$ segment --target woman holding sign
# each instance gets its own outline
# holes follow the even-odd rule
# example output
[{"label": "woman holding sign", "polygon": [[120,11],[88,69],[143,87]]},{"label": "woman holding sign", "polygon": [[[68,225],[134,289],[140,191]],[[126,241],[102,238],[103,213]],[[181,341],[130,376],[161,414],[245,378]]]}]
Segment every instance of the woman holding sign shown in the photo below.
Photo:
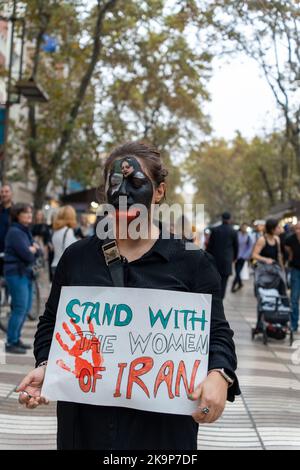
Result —
[{"label": "woman holding sign", "polygon": [[[130,288],[159,289],[190,293],[212,294],[208,374],[201,384],[197,382],[186,398],[194,402],[195,410],[192,416],[177,414],[143,411],[125,407],[101,406],[59,400],[57,409],[58,423],[58,449],[130,450],[136,449],[151,450],[193,450],[197,448],[198,423],[212,423],[221,416],[227,400],[232,401],[240,392],[235,370],[237,365],[232,331],[225,318],[221,297],[220,277],[209,255],[198,249],[186,249],[185,243],[173,235],[165,240],[162,227],[154,223],[152,204],[158,204],[165,196],[167,171],[163,167],[159,152],[152,147],[136,141],[117,147],[106,160],[105,177],[107,202],[115,209],[116,222],[115,239],[110,235],[108,240],[101,240],[101,220],[95,236],[78,242],[67,248],[59,263],[44,314],[40,319],[35,339],[34,352],[36,360],[36,368],[26,376],[18,388],[21,403],[31,408],[47,403],[47,399],[41,396],[41,388],[44,381],[51,344],[53,338],[58,307],[62,286],[86,286],[119,286]],[[95,324],[82,308],[76,301],[66,307],[73,322],[72,328],[64,324],[64,338],[57,332],[54,339],[65,353],[64,358],[71,357],[75,364],[74,371],[66,360],[57,361],[57,366],[67,374],[79,375],[85,363],[85,370],[91,368],[86,357],[87,346],[78,347],[82,339],[82,331],[77,322],[85,320],[90,338],[94,338],[94,328]],[[134,237],[127,226],[128,237],[121,237],[118,229],[123,222],[135,222],[144,207],[147,211],[149,224],[147,236]],[[97,378],[105,374],[100,350],[95,347],[92,354],[92,363],[98,374]],[[145,385],[140,373],[134,386],[141,389]],[[92,385],[83,380],[82,387]],[[177,331],[181,333],[181,326],[176,325]],[[93,310],[93,318],[100,315]],[[116,387],[116,396],[120,393]]]}]

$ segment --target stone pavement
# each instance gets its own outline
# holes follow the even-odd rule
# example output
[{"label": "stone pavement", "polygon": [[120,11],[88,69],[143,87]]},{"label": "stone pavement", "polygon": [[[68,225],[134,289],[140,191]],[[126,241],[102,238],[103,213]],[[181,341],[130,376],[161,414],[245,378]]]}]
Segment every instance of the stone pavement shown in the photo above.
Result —
[{"label": "stone pavement", "polygon": [[[239,361],[238,373],[243,394],[232,404],[228,404],[222,418],[216,424],[200,426],[198,444],[200,449],[300,449],[300,354],[298,354],[298,365],[293,363],[292,357],[300,348],[300,336],[296,341],[293,348],[289,348],[288,341],[270,341],[269,346],[264,346],[259,338],[252,342],[250,332],[255,320],[256,301],[253,297],[252,281],[248,281],[243,290],[233,295],[229,293],[225,303],[226,314],[235,333],[235,339]],[[7,365],[0,364],[0,449],[55,449],[56,431],[55,404],[33,410],[26,410],[18,404],[16,394],[5,400],[8,393],[34,365],[32,351],[24,356],[7,355]],[[36,326],[35,322],[27,322],[24,331],[24,341],[32,341]],[[0,332],[0,340],[5,337]]]}]

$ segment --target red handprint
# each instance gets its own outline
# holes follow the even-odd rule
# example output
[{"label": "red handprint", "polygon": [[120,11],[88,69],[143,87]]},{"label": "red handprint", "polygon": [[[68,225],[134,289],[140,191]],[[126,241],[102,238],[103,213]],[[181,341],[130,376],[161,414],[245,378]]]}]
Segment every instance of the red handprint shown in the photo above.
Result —
[{"label": "red handprint", "polygon": [[[66,365],[61,359],[56,362],[61,368],[74,374],[78,378],[82,369],[88,369],[91,375],[93,375],[93,368],[102,366],[103,358],[101,355],[101,344],[99,340],[95,335],[93,324],[88,319],[89,328],[92,338],[85,338],[81,329],[71,318],[70,322],[74,327],[79,337],[76,341],[76,335],[70,330],[68,325],[64,322],[62,325],[64,330],[71,340],[76,343],[71,348],[63,341],[59,332],[56,333],[56,339],[64,351],[65,351],[71,356],[75,358],[75,369],[72,371],[70,366]],[[81,357],[83,353],[92,350],[92,363]]]}]

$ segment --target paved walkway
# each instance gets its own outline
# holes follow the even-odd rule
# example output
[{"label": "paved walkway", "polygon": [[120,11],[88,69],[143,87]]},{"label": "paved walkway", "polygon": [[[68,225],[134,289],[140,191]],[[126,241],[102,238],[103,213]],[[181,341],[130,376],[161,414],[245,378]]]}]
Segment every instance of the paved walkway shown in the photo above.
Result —
[{"label": "paved walkway", "polygon": [[[234,404],[228,404],[222,418],[216,424],[200,427],[199,436],[199,449],[300,449],[300,365],[293,364],[292,355],[296,350],[296,346],[290,348],[287,341],[274,341],[264,346],[259,338],[252,343],[250,336],[251,325],[255,324],[255,302],[251,280],[243,290],[235,295],[229,293],[225,303],[226,314],[234,330],[239,362],[238,373],[243,394]],[[7,355],[7,365],[0,365],[0,449],[55,449],[56,431],[55,404],[29,411],[20,406],[17,401],[17,395],[13,394],[9,399],[4,399],[8,393],[34,365],[32,353],[23,356]],[[37,324],[28,321],[24,331],[24,340],[31,341]],[[300,336],[296,344],[300,350]],[[4,335],[0,333],[0,341]]]}]

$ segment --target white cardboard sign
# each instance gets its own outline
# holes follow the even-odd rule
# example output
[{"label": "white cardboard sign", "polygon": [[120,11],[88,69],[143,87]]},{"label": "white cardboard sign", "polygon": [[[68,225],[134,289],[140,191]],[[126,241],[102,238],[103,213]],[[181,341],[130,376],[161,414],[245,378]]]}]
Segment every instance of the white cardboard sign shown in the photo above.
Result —
[{"label": "white cardboard sign", "polygon": [[49,399],[97,405],[127,407],[142,410],[166,413],[189,415],[195,410],[196,404],[188,399],[188,395],[206,377],[208,364],[211,306],[211,295],[166,290],[131,288],[103,287],[62,287],[56,322],[42,394]]}]

